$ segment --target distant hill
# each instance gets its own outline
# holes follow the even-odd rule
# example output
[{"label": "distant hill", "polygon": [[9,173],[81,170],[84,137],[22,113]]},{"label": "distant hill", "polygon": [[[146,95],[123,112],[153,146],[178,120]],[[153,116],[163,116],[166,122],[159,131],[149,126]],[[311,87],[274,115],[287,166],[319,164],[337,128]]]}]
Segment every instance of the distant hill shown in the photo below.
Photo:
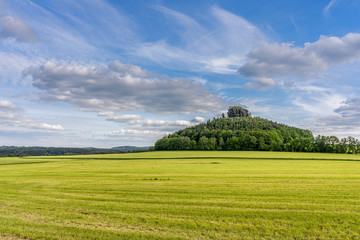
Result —
[{"label": "distant hill", "polygon": [[[246,109],[236,106],[229,108],[228,117],[216,118],[211,121],[181,130],[176,132],[157,141],[154,148],[156,150],[240,150],[281,151],[291,151],[295,149],[298,151],[309,151],[314,138],[311,131],[289,126],[258,117],[251,117],[251,115]],[[301,142],[300,150],[298,149]]]},{"label": "distant hill", "polygon": [[128,146],[117,146],[119,147],[114,147],[110,149],[123,151],[127,152],[129,151],[144,150],[148,150],[149,148],[148,146],[144,147]]}]

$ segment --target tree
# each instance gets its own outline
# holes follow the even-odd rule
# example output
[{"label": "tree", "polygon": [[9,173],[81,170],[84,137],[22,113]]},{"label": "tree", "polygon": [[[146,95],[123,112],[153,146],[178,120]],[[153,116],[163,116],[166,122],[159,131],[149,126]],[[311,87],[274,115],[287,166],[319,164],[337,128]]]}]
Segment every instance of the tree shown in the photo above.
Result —
[{"label": "tree", "polygon": [[198,145],[199,150],[207,150],[208,145],[208,141],[209,142],[207,137],[206,136],[202,136],[199,140]]},{"label": "tree", "polygon": [[356,154],[357,152],[358,139],[356,139],[353,137],[349,136],[348,139],[348,152],[346,153],[351,153]]},{"label": "tree", "polygon": [[329,152],[333,153],[337,152],[337,146],[339,143],[339,139],[335,136],[331,136],[329,137],[329,141],[330,147],[329,145],[330,150]]},{"label": "tree", "polygon": [[224,142],[223,138],[221,136],[218,140],[218,150],[223,150],[223,147],[225,143]]}]

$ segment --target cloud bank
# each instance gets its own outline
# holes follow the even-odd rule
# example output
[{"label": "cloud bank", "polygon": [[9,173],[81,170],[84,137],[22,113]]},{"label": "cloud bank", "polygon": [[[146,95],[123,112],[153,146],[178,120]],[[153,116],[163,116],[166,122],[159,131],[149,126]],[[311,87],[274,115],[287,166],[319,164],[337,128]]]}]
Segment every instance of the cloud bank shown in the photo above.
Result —
[{"label": "cloud bank", "polygon": [[62,101],[70,103],[84,111],[103,112],[112,112],[141,111],[162,114],[178,114],[203,113],[215,111],[223,106],[223,101],[209,91],[198,84],[191,81],[174,79],[167,77],[151,76],[144,70],[137,66],[129,64],[123,64],[117,61],[110,63],[109,66],[102,67],[98,66],[85,66],[74,64],[63,64],[51,61],[45,63],[38,67],[31,67],[24,72],[25,76],[31,76],[33,80],[33,86],[43,91],[42,99],[48,101]]}]

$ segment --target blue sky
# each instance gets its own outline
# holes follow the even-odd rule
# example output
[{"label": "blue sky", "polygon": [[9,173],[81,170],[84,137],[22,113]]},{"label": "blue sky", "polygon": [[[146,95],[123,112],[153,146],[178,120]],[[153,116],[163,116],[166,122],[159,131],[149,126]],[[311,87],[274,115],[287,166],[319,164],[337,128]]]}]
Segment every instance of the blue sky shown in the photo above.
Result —
[{"label": "blue sky", "polygon": [[122,1],[80,0],[47,1],[14,0],[0,2],[0,145],[37,146],[112,147],[122,145],[148,146],[164,135],[220,115],[231,105],[241,105],[246,107],[255,115],[291,125],[312,130],[314,134],[360,137],[360,62],[360,0],[290,1],[282,0],[266,1],[205,0],[193,1]]}]

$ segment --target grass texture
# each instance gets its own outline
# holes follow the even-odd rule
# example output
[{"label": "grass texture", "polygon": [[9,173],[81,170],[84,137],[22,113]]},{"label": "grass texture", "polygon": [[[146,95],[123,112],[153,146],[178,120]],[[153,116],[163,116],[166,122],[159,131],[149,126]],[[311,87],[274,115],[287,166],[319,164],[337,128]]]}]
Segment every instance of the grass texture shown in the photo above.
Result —
[{"label": "grass texture", "polygon": [[12,158],[0,158],[0,239],[360,239],[360,156],[354,155],[308,153],[248,152],[148,152],[132,154]]}]

